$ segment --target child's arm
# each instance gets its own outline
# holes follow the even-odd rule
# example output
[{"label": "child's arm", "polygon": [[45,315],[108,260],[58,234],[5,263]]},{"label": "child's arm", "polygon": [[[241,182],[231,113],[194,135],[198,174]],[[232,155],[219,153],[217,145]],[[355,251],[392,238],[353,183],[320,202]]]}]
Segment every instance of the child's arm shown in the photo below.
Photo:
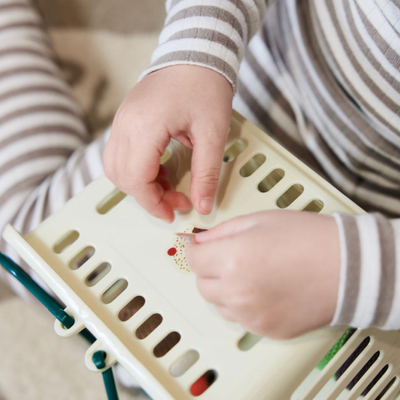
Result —
[{"label": "child's arm", "polygon": [[132,90],[122,104],[115,118],[110,139],[106,147],[104,157],[105,173],[118,187],[135,198],[144,208],[155,216],[169,221],[173,220],[173,210],[190,208],[190,201],[182,194],[174,192],[165,177],[165,171],[159,169],[159,159],[172,137],[188,147],[193,148],[191,200],[198,211],[204,214],[211,212],[219,177],[223,153],[229,127],[233,93],[235,89],[238,69],[247,43],[258,28],[265,12],[265,0],[230,0],[212,1],[184,0],[180,1],[168,0],[167,5],[167,17],[165,26],[160,36],[160,44],[153,54],[151,67],[145,72],[145,76]]},{"label": "child's arm", "polygon": [[[106,139],[105,135],[89,145],[90,136],[87,131],[80,106],[76,101],[55,60],[55,56],[49,45],[49,38],[38,13],[30,0],[0,0],[0,249],[8,253],[18,262],[20,261],[2,239],[1,234],[7,223],[13,224],[17,230],[24,234],[33,229],[45,218],[62,207],[67,200],[79,192],[91,181],[102,174],[102,153]],[[16,290],[22,289],[15,279],[9,279]]]},{"label": "child's arm", "polygon": [[369,214],[360,216],[338,215],[334,217],[311,213],[279,210],[256,213],[233,219],[196,236],[197,243],[189,244],[186,252],[191,268],[196,275],[198,289],[206,300],[216,305],[221,315],[228,319],[239,323],[250,332],[275,338],[289,338],[326,325],[344,325],[362,328],[374,326],[389,330],[400,328],[400,219],[391,220],[377,214]]},{"label": "child's arm", "polygon": [[341,243],[341,254],[342,262],[340,283],[336,311],[332,323],[334,325],[348,325],[363,328],[374,326],[384,329],[400,329],[400,219],[389,219],[380,214],[367,214],[362,216],[336,215],[335,217],[338,224]]}]

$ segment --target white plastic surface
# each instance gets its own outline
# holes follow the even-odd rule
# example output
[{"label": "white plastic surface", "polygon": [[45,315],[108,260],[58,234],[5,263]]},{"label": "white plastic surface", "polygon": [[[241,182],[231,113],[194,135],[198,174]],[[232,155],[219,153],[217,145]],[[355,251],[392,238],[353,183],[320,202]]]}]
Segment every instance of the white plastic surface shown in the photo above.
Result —
[{"label": "white plastic surface", "polygon": [[[195,398],[190,393],[190,386],[206,371],[214,369],[219,377],[199,398],[217,400],[284,400],[335,399],[346,394],[343,390],[349,381],[368,360],[373,350],[382,352],[380,360],[350,393],[346,400],[356,399],[354,390],[362,391],[373,378],[378,365],[390,364],[390,368],[376,386],[389,382],[392,377],[397,376],[395,384],[382,400],[393,400],[398,392],[399,374],[399,332],[358,331],[321,373],[312,373],[314,367],[344,332],[342,328],[323,329],[289,341],[275,341],[263,339],[248,351],[240,351],[238,343],[245,333],[240,327],[229,323],[220,318],[214,309],[201,298],[196,289],[194,275],[178,268],[166,251],[176,243],[174,232],[197,228],[208,228],[235,216],[261,210],[278,208],[277,201],[284,192],[297,183],[304,188],[303,192],[287,209],[303,210],[313,199],[323,203],[322,213],[330,214],[334,212],[363,213],[361,209],[240,115],[234,112],[227,150],[240,139],[248,145],[233,159],[228,154],[223,166],[215,208],[211,216],[201,216],[194,211],[178,215],[173,225],[167,225],[149,216],[129,197],[125,197],[113,209],[103,213],[104,200],[116,189],[104,176],[95,181],[80,194],[68,202],[63,209],[46,220],[35,230],[23,238],[10,226],[5,230],[4,237],[68,307],[79,328],[85,325],[98,339],[86,356],[87,366],[94,369],[89,356],[98,349],[106,350],[108,356],[107,366],[119,361],[155,400],[177,399],[182,400]],[[188,193],[190,178],[190,151],[173,142],[169,147],[171,154],[166,163],[170,170],[177,172],[172,178],[178,190]],[[354,349],[359,340],[371,335],[373,347],[361,355],[343,377],[331,387],[324,398],[318,393]],[[200,359],[183,376],[175,377],[170,373],[171,365],[187,351],[192,349],[198,350]],[[153,349],[167,334],[174,331],[181,335],[180,342],[161,358],[154,357]],[[163,321],[146,339],[139,340],[135,334],[137,328],[153,313],[161,314]],[[145,305],[128,321],[122,322],[118,317],[120,310],[137,295],[145,298]],[[111,304],[104,304],[102,296],[119,278],[128,281],[128,286]],[[276,168],[284,171],[284,178],[264,194],[258,190],[258,184]],[[85,279],[103,262],[111,264],[111,270],[94,286],[88,286]],[[76,270],[70,268],[71,261],[87,246],[92,246],[95,251],[92,257]],[[79,232],[79,238],[61,252],[54,251],[54,246],[72,230]],[[257,158],[250,169],[241,170],[243,166],[257,154],[265,155]],[[307,390],[305,383],[299,387],[306,377],[312,386]],[[57,332],[67,336],[62,327],[57,326]],[[243,178],[255,167],[259,167],[249,176]]]}]

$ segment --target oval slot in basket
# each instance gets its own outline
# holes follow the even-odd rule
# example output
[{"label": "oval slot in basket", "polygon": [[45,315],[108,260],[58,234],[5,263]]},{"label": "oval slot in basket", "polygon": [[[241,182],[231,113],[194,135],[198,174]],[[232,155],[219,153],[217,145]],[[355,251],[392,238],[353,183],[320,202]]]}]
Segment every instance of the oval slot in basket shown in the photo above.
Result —
[{"label": "oval slot in basket", "polygon": [[136,330],[136,337],[141,340],[144,339],[152,333],[161,323],[163,319],[161,315],[157,313],[152,315]]},{"label": "oval slot in basket", "polygon": [[124,322],[127,321],[134,315],[143,307],[145,303],[145,299],[141,296],[136,296],[127,304],[121,309],[118,315],[119,319]]},{"label": "oval slot in basket", "polygon": [[54,245],[53,249],[55,253],[60,254],[73,244],[73,243],[77,241],[79,237],[79,232],[75,230],[71,230],[64,236]]},{"label": "oval slot in basket", "polygon": [[157,344],[153,351],[153,354],[158,358],[160,358],[167,354],[170,350],[178,344],[181,338],[181,335],[177,332],[173,331],[175,332],[170,332],[161,342]]},{"label": "oval slot in basket", "polygon": [[259,153],[259,154],[254,155],[246,164],[242,166],[239,172],[242,177],[248,177],[250,176],[264,164],[266,160],[266,156],[263,154]]},{"label": "oval slot in basket", "polygon": [[282,209],[288,207],[303,193],[304,189],[303,185],[297,184],[293,184],[287,191],[281,195],[277,201],[277,206]]},{"label": "oval slot in basket", "polygon": [[118,189],[114,189],[112,192],[97,205],[96,209],[99,214],[103,215],[107,213],[122,201],[126,196],[127,195]]},{"label": "oval slot in basket", "polygon": [[181,376],[187,371],[199,360],[200,356],[199,352],[197,350],[191,349],[184,354],[173,363],[170,369],[171,374],[175,377],[179,377]]},{"label": "oval slot in basket", "polygon": [[95,285],[105,277],[111,270],[111,264],[107,262],[102,263],[96,267],[96,269],[89,274],[86,279],[85,282],[88,287],[92,287]]},{"label": "oval slot in basket", "polygon": [[223,161],[228,163],[234,161],[240,153],[242,153],[246,148],[248,144],[246,140],[242,139],[240,139],[235,142],[224,152]]},{"label": "oval slot in basket", "polygon": [[128,282],[124,279],[119,279],[110,287],[104,292],[102,296],[102,300],[104,304],[109,304],[114,301],[117,297],[121,295],[124,290],[128,287]]},{"label": "oval slot in basket", "polygon": [[280,169],[275,169],[270,173],[260,182],[258,186],[258,190],[263,193],[264,193],[268,192],[282,180],[285,174],[284,170]]}]

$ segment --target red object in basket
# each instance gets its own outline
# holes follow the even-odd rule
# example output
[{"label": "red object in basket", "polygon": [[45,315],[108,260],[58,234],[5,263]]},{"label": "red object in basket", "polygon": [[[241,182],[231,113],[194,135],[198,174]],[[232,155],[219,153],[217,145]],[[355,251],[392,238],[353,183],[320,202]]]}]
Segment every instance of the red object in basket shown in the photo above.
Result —
[{"label": "red object in basket", "polygon": [[207,389],[210,385],[206,377],[203,374],[197,381],[193,383],[190,389],[190,393],[194,396],[199,396],[207,390]]}]

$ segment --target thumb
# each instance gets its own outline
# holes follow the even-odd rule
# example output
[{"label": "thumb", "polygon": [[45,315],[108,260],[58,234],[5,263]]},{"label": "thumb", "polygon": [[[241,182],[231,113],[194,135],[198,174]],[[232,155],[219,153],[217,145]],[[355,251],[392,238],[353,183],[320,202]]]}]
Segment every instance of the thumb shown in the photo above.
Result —
[{"label": "thumb", "polygon": [[191,165],[192,180],[191,181],[191,196],[194,207],[200,214],[207,214],[211,213],[213,207],[215,195],[217,190],[221,169],[224,150],[227,134],[216,133],[211,137],[208,135],[197,136],[196,140],[193,144],[193,149]]},{"label": "thumb", "polygon": [[239,216],[221,223],[218,225],[206,231],[201,232],[196,235],[196,242],[200,244],[203,243],[220,239],[240,233],[253,227],[260,222],[260,216],[261,212],[245,215]]}]

